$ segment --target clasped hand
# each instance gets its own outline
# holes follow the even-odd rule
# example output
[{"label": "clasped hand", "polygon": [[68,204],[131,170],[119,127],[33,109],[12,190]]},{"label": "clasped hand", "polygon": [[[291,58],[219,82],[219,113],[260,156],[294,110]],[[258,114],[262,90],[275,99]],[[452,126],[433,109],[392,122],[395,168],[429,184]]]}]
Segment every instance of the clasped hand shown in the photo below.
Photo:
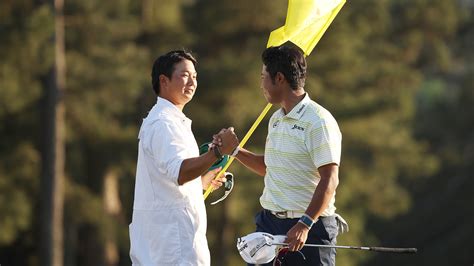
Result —
[{"label": "clasped hand", "polygon": [[221,153],[224,154],[230,155],[235,149],[239,145],[239,141],[237,136],[234,131],[234,127],[229,127],[228,129],[224,128],[217,134],[213,135],[213,139],[212,144],[220,148]]}]

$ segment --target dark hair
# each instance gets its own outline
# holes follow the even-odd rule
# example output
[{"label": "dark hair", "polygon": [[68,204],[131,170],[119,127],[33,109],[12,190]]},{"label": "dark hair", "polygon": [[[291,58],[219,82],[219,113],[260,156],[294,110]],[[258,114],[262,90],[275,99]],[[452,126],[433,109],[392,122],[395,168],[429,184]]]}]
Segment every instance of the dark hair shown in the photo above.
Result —
[{"label": "dark hair", "polygon": [[162,74],[171,79],[172,73],[173,73],[175,64],[176,64],[184,60],[190,60],[195,66],[197,63],[196,59],[192,55],[192,54],[186,51],[182,50],[176,50],[167,53],[157,58],[154,63],[152,69],[151,78],[152,76],[152,87],[156,94],[159,95],[160,89],[160,85],[159,76]]},{"label": "dark hair", "polygon": [[304,56],[302,52],[299,48],[287,46],[278,46],[276,47],[270,47],[265,50],[262,54],[262,59],[263,63],[273,82],[274,82],[276,74],[279,72],[282,73],[288,82],[291,88],[295,90],[299,88],[303,88],[305,83],[306,71],[306,61]]}]

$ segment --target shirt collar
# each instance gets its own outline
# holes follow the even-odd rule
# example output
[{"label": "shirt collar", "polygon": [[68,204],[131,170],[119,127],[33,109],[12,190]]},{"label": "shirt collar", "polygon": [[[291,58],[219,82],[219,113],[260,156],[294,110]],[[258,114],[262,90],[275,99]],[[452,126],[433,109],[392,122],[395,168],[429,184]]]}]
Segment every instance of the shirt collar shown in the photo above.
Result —
[{"label": "shirt collar", "polygon": [[284,116],[297,120],[299,120],[303,114],[309,104],[311,100],[309,97],[308,93],[306,91],[304,98],[296,105],[295,105],[289,113],[285,115],[284,114],[283,108],[280,108],[280,111],[283,117]]},{"label": "shirt collar", "polygon": [[169,115],[173,117],[177,118],[185,122],[191,123],[191,121],[181,110],[168,100],[164,98],[158,97],[157,98],[157,102],[148,115],[147,118],[155,119],[164,114],[165,115]]},{"label": "shirt collar", "polygon": [[158,108],[159,106],[161,110],[166,112],[177,116],[180,118],[184,118],[188,119],[184,113],[176,106],[173,103],[166,99],[165,98],[157,97],[157,102]]}]

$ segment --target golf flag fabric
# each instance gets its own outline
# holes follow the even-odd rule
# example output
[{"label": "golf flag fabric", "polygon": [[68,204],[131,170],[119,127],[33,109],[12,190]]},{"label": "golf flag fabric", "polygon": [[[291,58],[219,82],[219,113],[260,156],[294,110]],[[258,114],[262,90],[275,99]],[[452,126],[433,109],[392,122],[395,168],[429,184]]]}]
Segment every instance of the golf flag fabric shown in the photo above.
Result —
[{"label": "golf flag fabric", "polygon": [[289,0],[287,15],[285,25],[271,32],[267,45],[267,47],[281,45],[288,41],[290,41],[302,49],[306,57],[310,54],[346,1],[344,0]]}]

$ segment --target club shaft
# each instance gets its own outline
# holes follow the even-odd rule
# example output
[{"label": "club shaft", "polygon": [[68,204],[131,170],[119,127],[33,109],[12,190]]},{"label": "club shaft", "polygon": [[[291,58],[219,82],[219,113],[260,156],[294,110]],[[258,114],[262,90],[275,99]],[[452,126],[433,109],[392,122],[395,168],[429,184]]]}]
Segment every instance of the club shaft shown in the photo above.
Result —
[{"label": "club shaft", "polygon": [[[381,252],[402,253],[416,253],[418,249],[414,248],[400,248],[378,247],[371,247],[351,246],[329,245],[307,244],[303,245],[308,247],[329,248],[350,249],[361,250],[372,251]],[[277,245],[288,246],[288,244],[286,243],[273,243],[273,245]]]}]

